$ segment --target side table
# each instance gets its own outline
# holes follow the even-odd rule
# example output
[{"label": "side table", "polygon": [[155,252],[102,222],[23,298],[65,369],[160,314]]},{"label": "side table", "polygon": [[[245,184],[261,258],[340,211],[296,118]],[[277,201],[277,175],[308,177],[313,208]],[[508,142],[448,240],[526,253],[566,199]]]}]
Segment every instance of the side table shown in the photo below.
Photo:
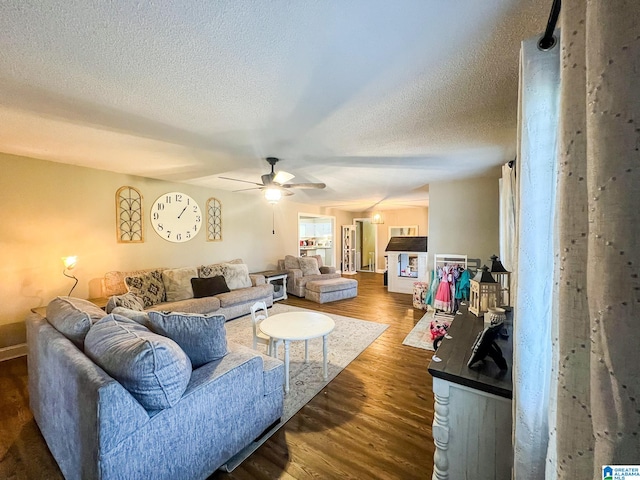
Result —
[{"label": "side table", "polygon": [[[87,300],[93,303],[98,307],[104,310],[108,301],[108,297],[99,297],[93,298]],[[41,315],[42,317],[46,317],[46,305],[44,306],[31,308],[31,312]]]},{"label": "side table", "polygon": [[263,275],[268,283],[271,283],[274,287],[273,301],[285,300],[287,297],[286,284],[288,275],[286,271],[270,270],[266,270],[268,271],[255,272],[251,274],[258,275]]}]

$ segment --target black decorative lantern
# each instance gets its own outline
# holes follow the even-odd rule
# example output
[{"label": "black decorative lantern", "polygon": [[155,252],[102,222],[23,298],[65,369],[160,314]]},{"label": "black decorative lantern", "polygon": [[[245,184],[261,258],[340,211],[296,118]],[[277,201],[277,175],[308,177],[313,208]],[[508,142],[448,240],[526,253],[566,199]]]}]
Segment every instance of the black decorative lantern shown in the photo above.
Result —
[{"label": "black decorative lantern", "polygon": [[511,272],[507,271],[496,255],[491,255],[491,263],[490,272],[493,277],[500,286],[500,293],[498,297],[498,306],[511,306],[510,293],[510,278]]}]

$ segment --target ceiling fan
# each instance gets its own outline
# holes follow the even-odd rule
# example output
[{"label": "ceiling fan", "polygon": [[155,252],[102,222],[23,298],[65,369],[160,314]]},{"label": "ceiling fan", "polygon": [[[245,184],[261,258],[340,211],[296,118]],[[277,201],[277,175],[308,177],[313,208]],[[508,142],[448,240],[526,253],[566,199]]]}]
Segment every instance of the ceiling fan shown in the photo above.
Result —
[{"label": "ceiling fan", "polygon": [[274,172],[274,166],[280,159],[273,157],[268,157],[265,159],[271,166],[271,172],[261,176],[262,183],[248,181],[226,177],[219,177],[219,178],[256,185],[255,187],[248,188],[234,191],[243,191],[256,189],[265,190],[265,195],[269,201],[268,194],[271,190],[273,192],[277,191],[285,195],[292,195],[291,189],[301,188],[308,189],[325,189],[326,183],[285,183],[294,178],[294,175],[284,171]]}]

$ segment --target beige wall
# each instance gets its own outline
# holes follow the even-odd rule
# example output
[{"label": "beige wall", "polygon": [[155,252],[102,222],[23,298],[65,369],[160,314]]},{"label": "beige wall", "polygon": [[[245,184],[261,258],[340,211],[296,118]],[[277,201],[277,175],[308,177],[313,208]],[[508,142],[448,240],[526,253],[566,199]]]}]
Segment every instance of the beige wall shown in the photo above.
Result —
[{"label": "beige wall", "polygon": [[488,264],[490,256],[499,253],[499,194],[497,178],[482,177],[468,180],[431,184],[429,189],[430,203],[429,213],[428,268],[433,269],[433,254],[467,254],[469,259],[478,258],[481,264]]},{"label": "beige wall", "polygon": [[[101,296],[99,278],[108,270],[126,270],[159,266],[174,267],[216,262],[242,257],[252,271],[276,267],[276,260],[287,254],[297,255],[297,211],[337,215],[342,219],[343,212],[329,212],[313,206],[297,204],[285,199],[275,206],[275,236],[272,232],[272,207],[259,195],[241,194],[120,174],[22,157],[0,154],[0,207],[3,215],[0,224],[0,279],[0,347],[24,342],[23,320],[32,307],[45,306],[54,296],[67,294],[74,281],[63,276],[61,256],[78,255],[78,265],[72,272],[80,279],[73,296],[88,298]],[[204,210],[208,198],[214,196],[222,202],[223,216],[223,242],[207,242],[204,227],[193,240],[180,244],[170,243],[160,238],[151,227],[148,213],[152,203],[159,195],[171,191],[181,191],[192,196]],[[142,192],[144,200],[145,242],[140,244],[120,244],[116,242],[115,211],[115,191],[123,185],[132,185]]]}]

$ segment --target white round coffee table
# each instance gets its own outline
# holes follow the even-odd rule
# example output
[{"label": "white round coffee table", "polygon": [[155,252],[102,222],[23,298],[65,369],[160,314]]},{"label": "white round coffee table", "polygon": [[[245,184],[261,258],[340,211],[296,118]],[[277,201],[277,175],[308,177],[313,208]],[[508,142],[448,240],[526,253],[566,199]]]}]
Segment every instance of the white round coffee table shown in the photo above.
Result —
[{"label": "white round coffee table", "polygon": [[[262,332],[272,338],[273,341],[280,340],[284,341],[285,357],[285,392],[289,393],[289,350],[291,341],[305,341],[305,363],[309,362],[308,349],[308,341],[314,338],[323,337],[323,377],[326,381],[328,377],[328,371],[327,356],[328,352],[327,337],[335,328],[335,322],[329,316],[315,312],[303,311],[299,312],[289,312],[273,315],[261,322],[259,327]],[[275,348],[273,354],[277,355]]]}]

